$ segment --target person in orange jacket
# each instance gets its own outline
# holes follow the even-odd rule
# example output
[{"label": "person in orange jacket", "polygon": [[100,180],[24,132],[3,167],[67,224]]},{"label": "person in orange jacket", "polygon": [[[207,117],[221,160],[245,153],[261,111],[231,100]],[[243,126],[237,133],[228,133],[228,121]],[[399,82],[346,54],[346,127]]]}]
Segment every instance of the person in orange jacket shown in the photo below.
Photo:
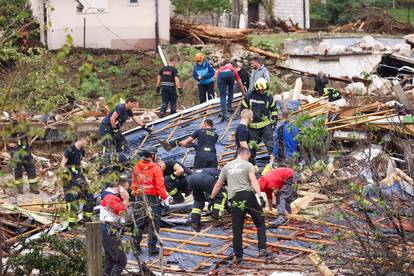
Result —
[{"label": "person in orange jacket", "polygon": [[163,171],[155,161],[157,150],[152,147],[146,147],[141,151],[142,159],[137,162],[132,171],[132,185],[131,187],[132,193],[135,199],[134,208],[137,229],[135,239],[136,252],[141,252],[140,243],[141,242],[144,229],[148,226],[148,243],[149,255],[158,255],[159,251],[156,246],[157,242],[157,238],[153,228],[150,223],[150,219],[147,215],[147,207],[144,202],[144,198],[150,207],[152,219],[155,227],[155,231],[159,232],[161,219],[161,207],[168,208],[169,204],[163,177]]},{"label": "person in orange jacket", "polygon": [[280,225],[285,224],[285,212],[291,213],[290,203],[294,201],[297,196],[295,189],[293,188],[293,184],[297,181],[295,175],[294,170],[290,168],[283,167],[273,169],[269,172],[258,179],[261,191],[265,193],[268,201],[269,210],[272,210],[272,203],[273,193],[277,192],[276,196],[276,200],[278,215],[277,219],[272,223],[271,222],[271,227],[276,227]]}]

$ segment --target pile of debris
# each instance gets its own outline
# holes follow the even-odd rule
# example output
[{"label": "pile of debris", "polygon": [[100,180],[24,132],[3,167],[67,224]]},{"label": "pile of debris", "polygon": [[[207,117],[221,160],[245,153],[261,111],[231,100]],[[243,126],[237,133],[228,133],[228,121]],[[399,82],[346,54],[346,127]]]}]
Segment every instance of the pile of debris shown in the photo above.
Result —
[{"label": "pile of debris", "polygon": [[294,23],[292,19],[285,21],[279,18],[272,18],[267,20],[265,21],[267,22],[261,22],[261,21],[254,23],[250,23],[254,26],[255,30],[255,33],[259,34],[268,33],[281,33],[302,32],[303,30],[299,27],[298,23]]},{"label": "pile of debris", "polygon": [[215,27],[207,25],[196,25],[190,24],[178,19],[174,18],[171,21],[171,36],[175,42],[186,42],[198,44],[217,43],[217,44],[230,43],[237,43],[243,45],[248,45],[248,40],[247,35],[252,31],[248,30],[236,29],[231,28]]},{"label": "pile of debris", "polygon": [[371,8],[365,10],[362,15],[361,18],[354,22],[345,25],[339,26],[330,27],[329,31],[333,33],[344,32],[342,33],[359,32],[373,33],[384,34],[389,34],[393,35],[400,34],[411,34],[414,30],[413,26],[409,23],[404,23],[397,20],[391,16],[385,11],[381,9],[375,8]]}]

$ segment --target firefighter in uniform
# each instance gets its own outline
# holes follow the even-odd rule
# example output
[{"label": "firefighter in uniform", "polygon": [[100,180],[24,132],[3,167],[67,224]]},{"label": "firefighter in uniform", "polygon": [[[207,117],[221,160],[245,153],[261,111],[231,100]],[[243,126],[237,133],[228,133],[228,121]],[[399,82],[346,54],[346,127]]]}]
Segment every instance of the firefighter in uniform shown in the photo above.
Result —
[{"label": "firefighter in uniform", "polygon": [[111,145],[114,145],[116,152],[121,152],[126,151],[127,147],[127,142],[124,136],[121,132],[121,128],[126,121],[131,117],[135,121],[137,125],[142,126],[144,130],[149,131],[144,125],[144,122],[137,117],[133,115],[132,109],[137,105],[137,101],[133,98],[127,98],[124,104],[119,104],[103,119],[98,132],[99,136],[103,139],[102,143],[103,149],[103,154],[104,154],[111,149]]},{"label": "firefighter in uniform", "polygon": [[11,138],[8,145],[12,158],[11,162],[14,172],[14,176],[15,178],[14,183],[17,189],[19,194],[23,194],[23,170],[25,170],[28,177],[28,181],[30,185],[30,192],[37,194],[39,194],[38,187],[38,180],[36,174],[36,170],[31,150],[29,143],[29,139],[27,133],[27,129],[26,114],[23,113],[18,115],[17,121],[13,121],[13,126]]},{"label": "firefighter in uniform", "polygon": [[173,160],[169,160],[165,161],[161,160],[156,161],[163,171],[165,187],[166,187],[167,194],[173,198],[173,204],[180,203],[184,202],[185,199],[182,193],[189,194],[191,190],[189,189],[188,185],[187,178],[190,174],[190,172],[184,165],[177,161]]},{"label": "firefighter in uniform", "polygon": [[179,145],[186,147],[190,144],[197,138],[196,152],[194,164],[193,169],[208,168],[216,168],[218,165],[216,150],[215,145],[218,141],[218,137],[217,133],[213,129],[213,121],[209,119],[206,119],[201,129],[196,130],[192,135],[184,140],[179,142]]},{"label": "firefighter in uniform", "polygon": [[82,212],[84,221],[92,221],[93,209],[96,203],[94,197],[93,192],[89,191],[87,183],[81,169],[81,161],[85,154],[84,148],[88,142],[88,136],[80,136],[77,141],[66,148],[60,166],[67,170],[68,176],[63,186],[64,192],[64,198],[68,205],[68,211],[67,220],[70,228],[75,228],[77,221],[78,213],[80,209],[80,199],[85,201]]},{"label": "firefighter in uniform", "polygon": [[[195,170],[188,178],[188,183],[193,192],[194,203],[193,204],[193,208],[191,212],[191,224],[195,231],[201,231],[201,213],[212,192],[214,186],[218,178],[220,171],[216,168],[205,168]],[[208,208],[212,208],[212,217],[216,220],[221,220],[226,206],[227,200],[227,192],[223,187]]]},{"label": "firefighter in uniform", "polygon": [[249,145],[252,155],[252,160],[255,160],[257,148],[262,139],[270,157],[272,160],[273,142],[273,131],[272,127],[276,121],[277,113],[276,103],[274,100],[272,95],[268,92],[269,84],[264,78],[259,78],[254,85],[254,89],[244,97],[241,107],[243,109],[251,109],[253,113],[253,121],[249,125],[249,130],[252,136]]},{"label": "firefighter in uniform", "polygon": [[170,103],[170,113],[172,114],[176,113],[177,89],[180,96],[182,95],[182,89],[181,89],[179,77],[177,69],[175,67],[175,63],[174,59],[170,59],[168,65],[161,68],[158,76],[157,77],[157,86],[156,90],[158,94],[162,96],[162,101],[160,111],[160,117],[165,117],[168,105]]}]

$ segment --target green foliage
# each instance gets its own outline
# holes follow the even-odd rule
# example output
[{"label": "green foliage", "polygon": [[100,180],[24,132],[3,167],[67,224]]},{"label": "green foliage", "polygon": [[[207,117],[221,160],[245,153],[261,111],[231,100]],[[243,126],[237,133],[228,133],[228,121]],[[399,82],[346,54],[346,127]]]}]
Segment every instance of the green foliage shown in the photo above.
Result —
[{"label": "green foliage", "polygon": [[17,49],[17,48],[11,46],[11,43],[8,43],[2,47],[0,45],[0,66],[4,66],[4,67],[8,68],[17,64],[17,63],[22,56],[22,55]]},{"label": "green foliage", "polygon": [[292,88],[292,86],[286,81],[282,79],[277,76],[272,76],[271,82],[270,84],[270,88],[273,93],[279,93],[291,90]]},{"label": "green foliage", "polygon": [[331,24],[345,24],[354,20],[358,18],[363,10],[362,8],[363,0],[327,0],[325,4],[319,4],[311,5],[311,13],[317,15],[324,23]]},{"label": "green foliage", "polygon": [[105,80],[99,79],[97,74],[94,70],[93,64],[87,62],[79,67],[78,72],[79,77],[78,88],[78,96],[86,98],[102,96],[106,99],[110,98],[112,95],[108,84]]},{"label": "green foliage", "polygon": [[38,239],[29,241],[24,239],[21,240],[22,247],[27,253],[23,254],[19,251],[14,253],[8,258],[7,263],[13,270],[15,275],[30,275],[33,270],[35,269],[39,270],[39,275],[67,276],[65,275],[85,275],[86,267],[86,253],[84,243],[77,238],[65,239],[56,235],[48,236],[47,234],[42,236]]},{"label": "green foliage", "polygon": [[10,46],[27,48],[34,45],[37,45],[39,40],[39,26],[36,20],[32,15],[30,4],[29,0],[15,0],[11,1],[7,0],[0,0],[0,25],[2,34],[0,38],[0,49],[5,44],[9,44]]},{"label": "green foliage", "polygon": [[117,66],[112,65],[108,67],[107,71],[109,75],[117,76],[121,76],[123,74],[123,70]]},{"label": "green foliage", "polygon": [[325,116],[320,116],[311,119],[308,115],[304,114],[304,115],[299,116],[296,120],[294,124],[299,128],[299,133],[297,137],[298,143],[306,149],[311,151],[323,149],[325,147],[327,138],[329,137],[329,133],[324,126],[326,118]]},{"label": "green foliage", "polygon": [[202,14],[206,13],[210,15],[213,24],[217,25],[219,17],[224,13],[231,11],[231,0],[172,0],[172,3],[175,7],[175,13],[182,15],[187,19],[191,16],[198,14]]}]

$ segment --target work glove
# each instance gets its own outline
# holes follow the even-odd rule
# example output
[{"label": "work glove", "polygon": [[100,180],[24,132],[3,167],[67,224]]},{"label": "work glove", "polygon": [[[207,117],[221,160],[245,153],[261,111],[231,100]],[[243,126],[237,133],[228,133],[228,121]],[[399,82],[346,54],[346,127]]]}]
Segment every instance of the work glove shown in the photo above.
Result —
[{"label": "work glove", "polygon": [[260,199],[261,208],[262,206],[263,210],[266,206],[266,202],[262,196],[261,195],[259,199]]},{"label": "work glove", "polygon": [[215,199],[209,198],[208,201],[208,208],[207,206],[208,211],[212,211],[211,210],[213,206],[213,200]]},{"label": "work glove", "polygon": [[178,88],[178,95],[181,96],[182,96],[183,92],[182,88]]},{"label": "work glove", "polygon": [[169,205],[169,201],[168,196],[166,199],[162,200],[161,205],[163,207],[167,209],[168,209],[170,204]]},{"label": "work glove", "polygon": [[160,87],[156,87],[156,93],[159,95],[161,95],[161,92]]},{"label": "work glove", "polygon": [[152,133],[152,130],[146,125],[144,125],[140,128],[150,134]]}]

